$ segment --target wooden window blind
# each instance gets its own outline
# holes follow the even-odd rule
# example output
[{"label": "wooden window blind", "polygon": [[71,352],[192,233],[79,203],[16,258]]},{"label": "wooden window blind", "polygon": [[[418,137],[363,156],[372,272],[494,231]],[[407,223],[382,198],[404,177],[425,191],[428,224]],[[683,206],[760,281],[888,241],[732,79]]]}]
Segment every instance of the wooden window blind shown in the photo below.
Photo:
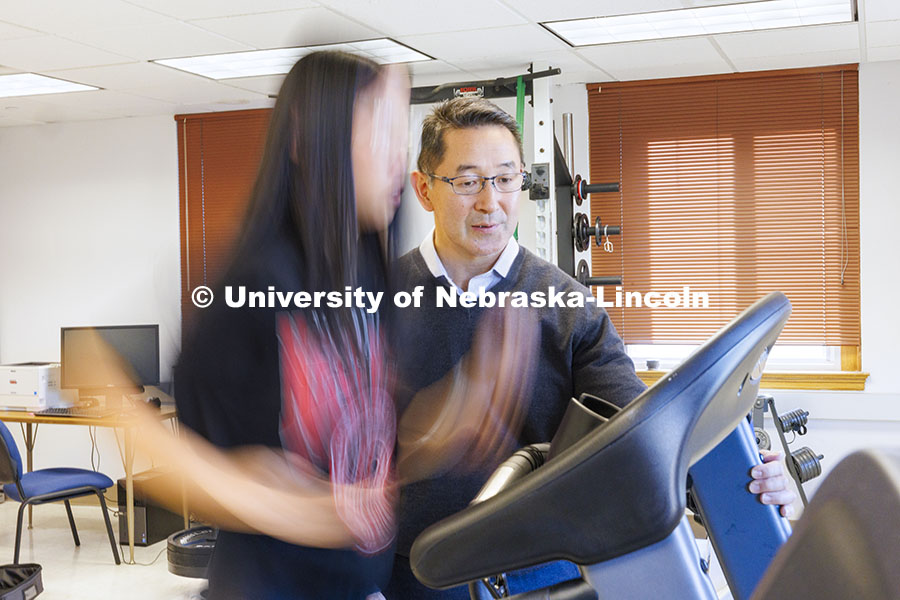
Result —
[{"label": "wooden window blind", "polygon": [[[858,346],[860,342],[859,281],[858,83],[856,65],[839,67],[664,80],[588,85],[591,180],[621,182],[619,194],[594,194],[591,199],[591,223],[599,215],[603,223],[622,225],[622,236],[612,237],[614,252],[592,248],[592,275],[622,275],[624,291],[679,291],[707,292],[709,308],[607,308],[626,344],[691,344],[703,341],[746,306],[770,291],[782,290],[792,302],[793,313],[778,343],[801,345]],[[605,288],[605,300],[614,300],[611,288]]]},{"label": "wooden window blind", "polygon": [[187,330],[195,307],[191,301],[191,292],[197,285],[215,286],[228,264],[236,239],[241,229],[261,157],[271,110],[267,109],[213,113],[176,115],[179,164],[181,236],[182,330]]}]

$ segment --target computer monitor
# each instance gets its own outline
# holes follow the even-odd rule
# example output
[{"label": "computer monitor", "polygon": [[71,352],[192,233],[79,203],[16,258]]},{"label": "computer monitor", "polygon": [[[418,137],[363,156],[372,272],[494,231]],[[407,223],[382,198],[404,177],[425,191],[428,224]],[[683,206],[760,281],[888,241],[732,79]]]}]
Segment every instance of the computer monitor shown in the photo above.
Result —
[{"label": "computer monitor", "polygon": [[159,353],[159,325],[133,325],[127,326],[69,327],[61,329],[61,388],[77,388],[82,396],[106,396],[107,403],[119,400],[125,394],[140,392],[145,385],[158,385],[160,380]]}]

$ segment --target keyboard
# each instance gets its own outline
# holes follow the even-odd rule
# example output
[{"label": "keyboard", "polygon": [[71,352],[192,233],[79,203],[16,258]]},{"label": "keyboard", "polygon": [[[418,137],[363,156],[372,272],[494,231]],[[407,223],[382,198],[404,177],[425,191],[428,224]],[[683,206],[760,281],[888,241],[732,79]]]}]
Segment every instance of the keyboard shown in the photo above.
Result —
[{"label": "keyboard", "polygon": [[116,415],[122,412],[118,409],[105,407],[89,406],[73,406],[69,407],[51,407],[34,412],[35,415],[44,416],[67,417],[100,418]]}]

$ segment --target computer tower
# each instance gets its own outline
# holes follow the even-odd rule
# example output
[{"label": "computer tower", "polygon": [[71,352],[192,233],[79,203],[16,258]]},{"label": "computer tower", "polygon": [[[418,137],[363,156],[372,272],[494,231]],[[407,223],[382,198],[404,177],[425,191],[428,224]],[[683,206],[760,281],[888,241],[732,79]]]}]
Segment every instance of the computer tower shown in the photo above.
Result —
[{"label": "computer tower", "polygon": [[[182,515],[174,513],[153,502],[145,493],[145,488],[149,485],[158,484],[165,478],[176,478],[175,474],[164,469],[153,469],[133,475],[134,500],[134,542],[136,546],[147,546],[166,539],[169,535],[184,528],[184,520]],[[127,528],[125,478],[117,480],[117,493],[119,517],[119,540],[122,545],[128,545],[128,533]]]}]

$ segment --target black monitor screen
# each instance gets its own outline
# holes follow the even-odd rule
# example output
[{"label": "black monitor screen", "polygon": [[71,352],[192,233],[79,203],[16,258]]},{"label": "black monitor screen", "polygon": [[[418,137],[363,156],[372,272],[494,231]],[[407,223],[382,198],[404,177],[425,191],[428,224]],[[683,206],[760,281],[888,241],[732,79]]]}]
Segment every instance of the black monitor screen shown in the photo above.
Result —
[{"label": "black monitor screen", "polygon": [[159,384],[159,325],[137,325],[130,326],[73,327],[61,329],[61,387],[83,389],[125,388]]}]

